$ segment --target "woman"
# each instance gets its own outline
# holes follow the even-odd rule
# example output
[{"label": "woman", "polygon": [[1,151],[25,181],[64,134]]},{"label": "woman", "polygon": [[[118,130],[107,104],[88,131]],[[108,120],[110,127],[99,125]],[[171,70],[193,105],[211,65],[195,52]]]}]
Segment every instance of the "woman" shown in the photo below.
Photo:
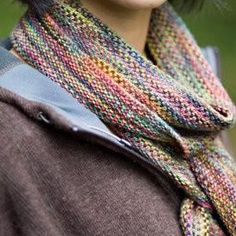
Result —
[{"label": "woman", "polygon": [[1,180],[1,235],[236,235],[236,182],[235,165],[218,137],[221,131],[233,126],[235,118],[235,108],[230,99],[186,27],[168,2],[161,0],[72,0],[38,1],[28,0],[29,10],[12,33],[9,45],[1,49],[0,66],[0,130],[1,138],[0,149],[1,162],[0,166]]}]

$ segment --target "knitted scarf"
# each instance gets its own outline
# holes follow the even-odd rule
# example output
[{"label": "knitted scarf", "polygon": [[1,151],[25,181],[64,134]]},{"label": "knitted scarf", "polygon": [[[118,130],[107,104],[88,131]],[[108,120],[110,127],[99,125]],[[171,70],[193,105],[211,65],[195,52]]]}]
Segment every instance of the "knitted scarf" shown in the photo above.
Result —
[{"label": "knitted scarf", "polygon": [[225,235],[225,233],[236,235],[236,169],[232,159],[226,151],[218,137],[221,130],[231,127],[235,119],[235,108],[230,99],[185,25],[168,2],[158,9],[153,10],[146,45],[150,60],[144,57],[93,15],[77,1],[59,0],[41,17],[29,10],[21,20],[11,36],[13,47],[24,60],[61,86],[100,118],[115,134],[128,141],[150,164],[163,173],[184,191],[185,197],[180,210],[180,222],[184,235]]}]

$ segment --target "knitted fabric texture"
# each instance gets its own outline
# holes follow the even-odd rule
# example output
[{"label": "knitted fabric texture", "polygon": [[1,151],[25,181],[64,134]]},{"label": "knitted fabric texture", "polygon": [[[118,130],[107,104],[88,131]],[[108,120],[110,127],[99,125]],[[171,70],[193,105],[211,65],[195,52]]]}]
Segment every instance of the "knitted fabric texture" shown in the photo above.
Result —
[{"label": "knitted fabric texture", "polygon": [[184,23],[168,3],[157,9],[153,10],[146,47],[150,60],[145,58],[93,15],[78,2],[59,0],[41,17],[30,11],[22,18],[11,37],[14,49],[28,63],[56,82],[98,116],[114,133],[130,142],[134,149],[138,150],[147,161],[174,181],[185,193],[185,199],[182,204],[180,214],[180,222],[184,235],[223,235],[227,233],[236,236],[236,175],[234,162],[224,148],[218,136],[220,131],[232,126],[235,120],[235,108],[219,80],[215,75]]}]

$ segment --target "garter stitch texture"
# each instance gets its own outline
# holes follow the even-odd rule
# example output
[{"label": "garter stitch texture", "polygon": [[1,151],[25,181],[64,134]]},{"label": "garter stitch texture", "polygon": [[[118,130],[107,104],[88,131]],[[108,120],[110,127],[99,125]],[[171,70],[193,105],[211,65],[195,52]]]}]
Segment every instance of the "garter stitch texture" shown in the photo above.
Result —
[{"label": "garter stitch texture", "polygon": [[146,45],[152,61],[144,58],[78,2],[59,0],[42,18],[30,11],[23,17],[14,31],[11,38],[15,49],[24,60],[64,88],[89,109],[100,117],[114,133],[125,139],[156,167],[157,171],[161,171],[176,183],[187,195],[181,206],[180,221],[184,235],[225,235],[223,229],[232,235],[236,235],[236,179],[235,164],[218,139],[218,135],[221,130],[231,127],[235,120],[235,108],[227,94],[202,54],[200,49],[182,21],[168,3],[153,11]]}]

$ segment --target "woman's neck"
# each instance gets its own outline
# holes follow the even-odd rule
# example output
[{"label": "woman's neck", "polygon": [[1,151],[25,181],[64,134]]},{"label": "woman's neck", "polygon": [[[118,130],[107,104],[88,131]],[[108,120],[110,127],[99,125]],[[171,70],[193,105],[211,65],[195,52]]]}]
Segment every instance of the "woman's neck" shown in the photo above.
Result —
[{"label": "woman's neck", "polygon": [[116,4],[109,1],[103,0],[98,1],[92,0],[81,0],[82,4],[86,8],[97,17],[99,18],[114,31],[127,42],[137,50],[141,53],[145,54],[144,53],[145,46],[149,25],[152,9],[148,9],[136,10],[132,9],[124,8]]}]

